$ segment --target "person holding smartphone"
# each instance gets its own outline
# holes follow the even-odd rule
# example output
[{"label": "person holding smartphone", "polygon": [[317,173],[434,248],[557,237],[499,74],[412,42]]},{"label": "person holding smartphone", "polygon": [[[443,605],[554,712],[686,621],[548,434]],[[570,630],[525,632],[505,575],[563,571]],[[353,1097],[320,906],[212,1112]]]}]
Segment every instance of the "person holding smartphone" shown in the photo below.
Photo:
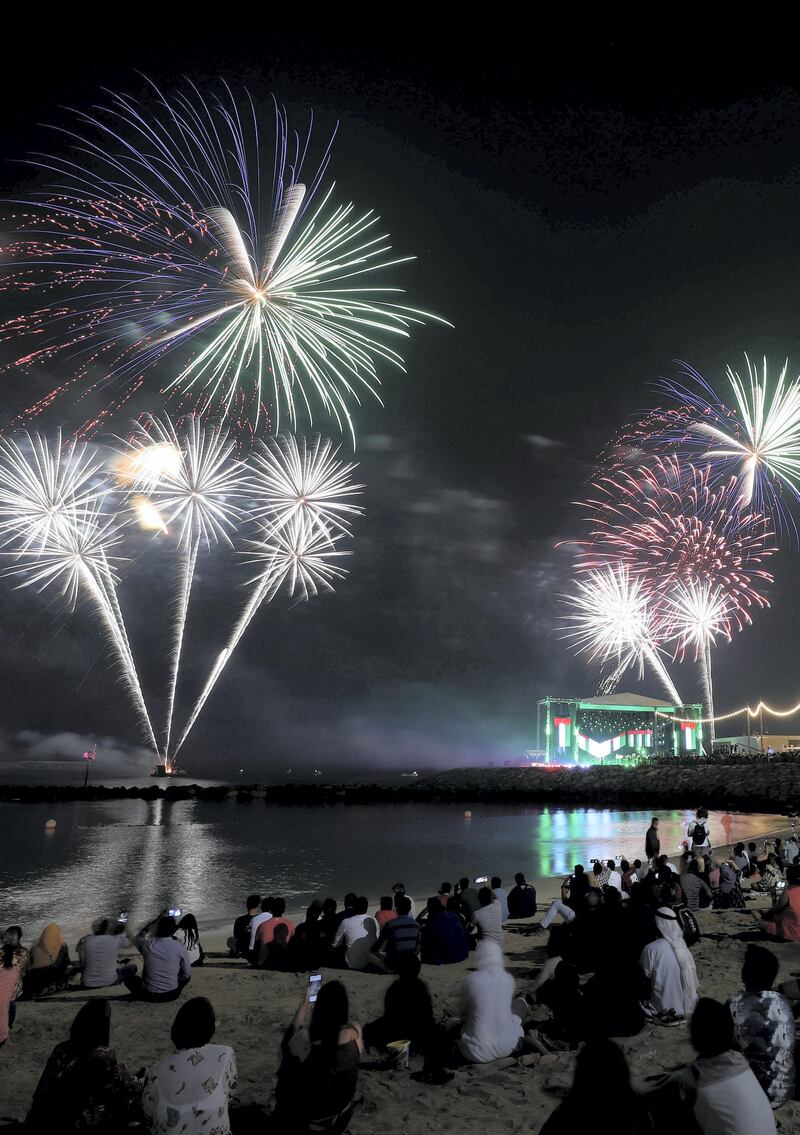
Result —
[{"label": "person holding smartphone", "polygon": [[127,930],[127,914],[122,912],[119,919],[103,918],[96,920],[92,925],[92,933],[80,939],[77,949],[81,968],[81,987],[87,989],[96,989],[123,983],[137,973],[136,963],[131,963],[118,967],[117,960],[120,951],[132,947],[131,937]]},{"label": "person holding smartphone", "polygon": [[124,983],[136,999],[159,1002],[176,1000],[180,995],[184,986],[191,980],[191,961],[185,946],[176,940],[177,924],[174,917],[162,912],[139,931],[132,943],[143,956],[143,971],[141,977],[133,976],[126,979]]}]

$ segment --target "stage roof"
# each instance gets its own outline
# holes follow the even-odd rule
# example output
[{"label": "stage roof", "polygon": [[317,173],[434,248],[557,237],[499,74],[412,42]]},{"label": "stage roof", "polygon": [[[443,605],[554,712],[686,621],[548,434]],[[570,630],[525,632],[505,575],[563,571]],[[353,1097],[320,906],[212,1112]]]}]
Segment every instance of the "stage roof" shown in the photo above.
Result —
[{"label": "stage roof", "polygon": [[674,703],[655,698],[649,698],[642,695],[629,693],[616,693],[603,696],[598,696],[578,699],[585,705],[596,705],[600,707],[617,706],[653,708],[672,708]]}]

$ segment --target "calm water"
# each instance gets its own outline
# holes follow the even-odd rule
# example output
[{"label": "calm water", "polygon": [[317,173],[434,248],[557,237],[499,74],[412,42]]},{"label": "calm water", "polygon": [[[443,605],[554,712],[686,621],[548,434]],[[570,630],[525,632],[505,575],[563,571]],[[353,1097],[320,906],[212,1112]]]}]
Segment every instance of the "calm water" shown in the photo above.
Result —
[{"label": "calm water", "polygon": [[[464,805],[415,805],[307,807],[189,801],[123,801],[33,805],[0,804],[4,848],[0,863],[0,926],[19,922],[30,940],[46,921],[57,921],[72,940],[98,915],[126,910],[137,927],[162,908],[176,906],[195,912],[202,926],[214,925],[239,912],[244,897],[252,890],[284,895],[291,911],[303,909],[312,898],[354,890],[375,900],[400,879],[417,900],[435,892],[441,880],[497,874],[510,881],[519,869],[534,879],[569,873],[574,862],[588,863],[591,857],[640,856],[651,812],[471,805],[472,819],[464,818]],[[711,814],[712,839],[715,845],[773,832],[782,826],[781,816]],[[660,811],[662,850],[677,852],[691,813]],[[46,819],[57,820],[55,833],[45,832]]]}]

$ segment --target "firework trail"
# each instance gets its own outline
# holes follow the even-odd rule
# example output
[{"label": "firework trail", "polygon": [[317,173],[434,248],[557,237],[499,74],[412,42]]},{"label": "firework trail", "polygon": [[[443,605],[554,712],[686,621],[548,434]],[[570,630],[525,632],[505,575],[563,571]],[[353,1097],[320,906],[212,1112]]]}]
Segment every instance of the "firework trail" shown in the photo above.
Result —
[{"label": "firework trail", "polygon": [[233,457],[234,443],[224,430],[203,427],[197,418],[191,418],[180,433],[170,420],[149,416],[142,421],[121,457],[116,474],[127,482],[141,510],[142,493],[147,507],[154,509],[162,531],[167,533],[174,525],[181,560],[179,589],[175,612],[164,734],[164,760],[169,768],[169,749],[178,679],[187,619],[200,544],[208,550],[220,541],[232,546],[232,537],[241,518],[245,487],[245,466]]},{"label": "firework trail", "polygon": [[604,664],[613,659],[615,666],[613,674],[603,685],[614,684],[630,665],[638,665],[641,677],[648,662],[664,685],[675,705],[683,704],[660,656],[658,620],[651,604],[651,598],[643,581],[635,578],[626,565],[609,566],[601,569],[589,571],[586,576],[575,581],[573,593],[565,595],[561,598],[573,610],[563,618],[567,625],[563,633],[578,654],[586,653],[591,661]]},{"label": "firework trail", "polygon": [[762,513],[742,511],[739,501],[739,488],[735,477],[715,486],[709,466],[699,468],[673,457],[660,457],[632,471],[620,470],[599,478],[593,486],[597,495],[581,504],[592,527],[578,560],[579,572],[622,564],[645,587],[654,602],[681,584],[708,583],[725,596],[730,616],[739,630],[751,621],[750,610],[769,606],[763,591],[774,578],[761,564],[777,550],[771,523]]},{"label": "firework trail", "polygon": [[319,408],[356,439],[351,409],[365,392],[377,397],[379,363],[404,370],[402,355],[390,344],[408,338],[412,326],[439,318],[395,301],[403,290],[380,282],[380,277],[411,258],[394,256],[373,212],[333,202],[333,185],[321,188],[330,157],[330,142],[308,183],[300,180],[311,137],[291,134],[284,111],[276,107],[275,145],[262,154],[258,117],[249,98],[239,104],[227,85],[219,96],[205,100],[196,89],[165,96],[153,86],[148,106],[119,93],[94,114],[79,114],[77,131],[65,131],[72,157],[37,155],[33,163],[55,178],[55,191],[16,205],[16,232],[0,251],[6,263],[3,288],[28,296],[35,308],[0,325],[0,341],[22,339],[31,343],[13,365],[26,371],[69,355],[75,374],[24,411],[24,420],[48,407],[68,389],[85,394],[108,386],[110,405],[83,425],[86,432],[97,428],[153,376],[156,366],[169,355],[172,376],[160,393],[176,398],[182,408],[240,421],[245,406],[257,424],[267,401],[293,423]]},{"label": "firework trail", "polygon": [[679,584],[665,602],[666,638],[677,640],[677,650],[681,657],[691,646],[694,650],[695,660],[700,663],[709,727],[711,746],[715,739],[714,722],[714,703],[711,658],[711,650],[718,637],[723,637],[730,641],[732,636],[732,621],[726,596],[710,582],[688,584]]}]

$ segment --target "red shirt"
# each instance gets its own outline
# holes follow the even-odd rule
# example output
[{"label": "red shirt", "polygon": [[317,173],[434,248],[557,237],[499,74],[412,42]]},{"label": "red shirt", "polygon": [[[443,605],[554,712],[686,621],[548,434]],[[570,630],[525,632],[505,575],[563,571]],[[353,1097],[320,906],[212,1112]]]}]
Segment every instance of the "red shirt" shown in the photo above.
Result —
[{"label": "red shirt", "polygon": [[274,931],[278,925],[283,925],[287,927],[288,932],[287,937],[287,941],[291,939],[295,929],[295,925],[290,921],[282,917],[278,918],[273,917],[260,925],[257,930],[256,939],[257,943],[265,945],[273,941],[274,937]]},{"label": "red shirt", "polygon": [[396,910],[380,910],[375,913],[375,918],[378,924],[379,928],[382,928],[385,923],[394,919],[398,916]]}]

